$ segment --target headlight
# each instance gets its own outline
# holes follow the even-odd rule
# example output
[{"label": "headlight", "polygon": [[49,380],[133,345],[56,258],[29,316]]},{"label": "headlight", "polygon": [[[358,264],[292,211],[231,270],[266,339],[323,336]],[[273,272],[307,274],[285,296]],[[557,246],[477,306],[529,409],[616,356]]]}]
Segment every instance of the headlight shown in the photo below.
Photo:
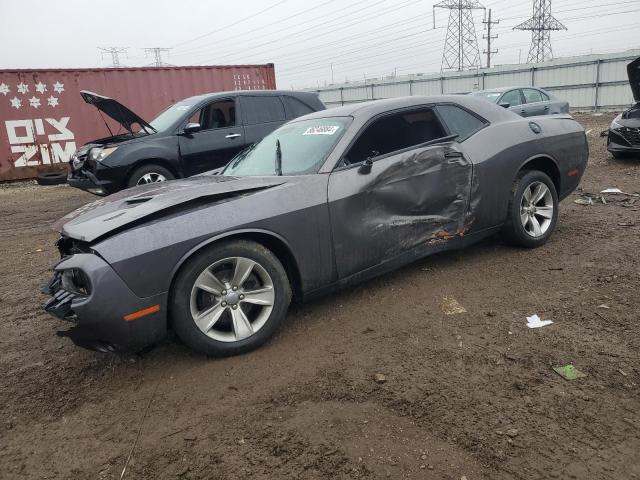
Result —
[{"label": "headlight", "polygon": [[103,160],[115,151],[118,147],[105,148],[101,148],[97,147],[99,148],[94,148],[90,150],[89,154],[89,158],[91,161],[98,162]]},{"label": "headlight", "polygon": [[72,268],[63,271],[61,281],[62,288],[67,291],[75,293],[80,295],[87,296],[91,293],[90,281],[83,271],[77,268]]},{"label": "headlight", "polygon": [[73,170],[78,170],[83,166],[86,157],[81,159],[78,157],[78,153],[76,152],[72,157],[72,162],[71,160]]},{"label": "headlight", "polygon": [[617,122],[621,118],[621,116],[617,116],[612,122],[610,126],[610,129],[619,129],[624,127],[625,126]]}]

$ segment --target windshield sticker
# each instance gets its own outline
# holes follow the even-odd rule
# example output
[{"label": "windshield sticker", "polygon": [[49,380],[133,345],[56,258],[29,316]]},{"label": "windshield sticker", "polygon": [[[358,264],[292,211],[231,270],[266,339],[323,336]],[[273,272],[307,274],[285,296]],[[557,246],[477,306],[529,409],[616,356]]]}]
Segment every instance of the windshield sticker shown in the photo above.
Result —
[{"label": "windshield sticker", "polygon": [[309,127],[302,135],[333,135],[339,130],[340,126],[313,126],[315,127]]}]

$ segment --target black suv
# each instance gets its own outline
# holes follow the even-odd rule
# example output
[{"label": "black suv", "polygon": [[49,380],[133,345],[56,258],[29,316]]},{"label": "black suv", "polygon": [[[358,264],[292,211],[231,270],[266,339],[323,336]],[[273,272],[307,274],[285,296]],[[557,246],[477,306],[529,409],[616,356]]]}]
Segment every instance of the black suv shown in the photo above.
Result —
[{"label": "black suv", "polygon": [[132,186],[186,177],[225,166],[236,154],[255,143],[287,121],[312,112],[325,109],[317,94],[291,91],[239,91],[208,94],[188,98],[169,107],[148,123],[116,100],[90,92],[81,91],[84,101],[94,106],[118,122],[128,133],[89,142],[78,149],[70,160],[71,171],[68,178],[68,184],[98,195],[107,195]]}]

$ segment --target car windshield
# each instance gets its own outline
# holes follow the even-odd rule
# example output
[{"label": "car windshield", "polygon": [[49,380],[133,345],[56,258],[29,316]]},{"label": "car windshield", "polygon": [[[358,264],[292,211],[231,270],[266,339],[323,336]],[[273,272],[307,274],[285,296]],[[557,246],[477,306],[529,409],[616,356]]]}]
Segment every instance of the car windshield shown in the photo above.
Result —
[{"label": "car windshield", "polygon": [[195,105],[195,103],[193,103],[182,101],[171,106],[166,109],[150,122],[150,124],[157,132],[163,131],[170,127]]},{"label": "car windshield", "polygon": [[236,156],[221,174],[231,176],[272,176],[280,174],[287,175],[300,175],[316,173],[326,158],[343,134],[351,121],[351,117],[333,117],[298,121],[284,125],[263,139],[260,143]]},{"label": "car windshield", "polygon": [[479,97],[480,97],[491,102],[496,103],[498,99],[502,94],[504,92],[475,92],[471,94],[474,96]]}]

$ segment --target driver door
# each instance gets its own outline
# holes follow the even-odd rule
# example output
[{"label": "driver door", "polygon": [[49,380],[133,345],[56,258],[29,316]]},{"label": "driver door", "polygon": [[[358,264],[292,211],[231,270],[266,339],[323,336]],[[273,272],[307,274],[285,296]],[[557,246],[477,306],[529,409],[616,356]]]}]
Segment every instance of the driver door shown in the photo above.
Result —
[{"label": "driver door", "polygon": [[179,144],[183,171],[189,176],[225,166],[233,157],[247,146],[245,140],[244,130],[236,116],[236,103],[234,99],[227,99],[223,100],[217,100],[203,107],[193,114],[187,123],[198,123],[202,126],[198,132],[179,135]]},{"label": "driver door", "polygon": [[421,107],[392,113],[376,118],[365,127],[329,178],[328,195],[334,247],[338,276],[342,279],[377,265],[418,247],[428,248],[431,243],[440,241],[442,237],[452,237],[463,232],[469,197],[472,173],[472,166],[459,145],[449,140],[439,144],[424,145],[446,136],[446,132],[431,108]]}]

